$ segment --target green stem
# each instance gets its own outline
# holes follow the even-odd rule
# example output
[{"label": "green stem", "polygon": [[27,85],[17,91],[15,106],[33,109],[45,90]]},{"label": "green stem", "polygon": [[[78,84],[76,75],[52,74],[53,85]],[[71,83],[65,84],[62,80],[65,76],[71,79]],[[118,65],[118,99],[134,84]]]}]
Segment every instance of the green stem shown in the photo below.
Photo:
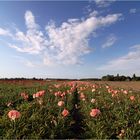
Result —
[{"label": "green stem", "polygon": [[13,120],[13,136],[15,140],[16,138],[16,122],[17,121]]}]

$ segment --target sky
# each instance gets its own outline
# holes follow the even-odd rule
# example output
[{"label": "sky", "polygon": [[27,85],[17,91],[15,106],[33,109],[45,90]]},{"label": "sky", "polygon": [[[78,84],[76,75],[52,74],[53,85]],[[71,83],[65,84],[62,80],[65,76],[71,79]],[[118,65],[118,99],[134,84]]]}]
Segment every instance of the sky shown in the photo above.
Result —
[{"label": "sky", "polygon": [[117,74],[131,76],[135,73],[136,75],[140,76],[140,23],[140,1],[118,1],[114,0],[110,1],[101,0],[79,1],[77,1],[5,1],[0,1],[0,78],[8,77],[7,78],[21,77],[30,78],[34,77],[41,78],[100,78],[104,75],[110,74],[117,75]]}]

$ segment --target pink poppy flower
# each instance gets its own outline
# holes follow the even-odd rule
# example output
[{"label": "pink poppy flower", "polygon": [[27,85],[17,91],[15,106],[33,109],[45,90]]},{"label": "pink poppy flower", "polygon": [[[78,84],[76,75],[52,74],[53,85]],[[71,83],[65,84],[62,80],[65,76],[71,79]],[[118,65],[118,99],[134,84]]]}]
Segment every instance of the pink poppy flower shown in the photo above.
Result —
[{"label": "pink poppy flower", "polygon": [[38,92],[37,92],[35,97],[37,98],[40,97],[40,93]]},{"label": "pink poppy flower", "polygon": [[12,120],[14,120],[20,117],[21,116],[20,112],[19,112],[16,110],[12,110],[8,112],[8,117]]},{"label": "pink poppy flower", "polygon": [[135,100],[135,96],[130,96],[130,100],[132,101]]},{"label": "pink poppy flower", "polygon": [[109,87],[108,92],[109,93],[113,92],[112,91]]},{"label": "pink poppy flower", "polygon": [[82,92],[80,95],[81,100],[82,99],[86,97],[85,96]]},{"label": "pink poppy flower", "polygon": [[95,117],[99,115],[101,113],[99,109],[92,109],[90,113],[91,118],[92,117]]},{"label": "pink poppy flower", "polygon": [[126,90],[123,91],[124,94],[128,94],[128,91]]},{"label": "pink poppy flower", "polygon": [[68,114],[69,116],[69,111],[66,109],[65,108],[62,112],[62,114],[65,118]]},{"label": "pink poppy flower", "polygon": [[56,84],[54,85],[57,89],[58,88],[61,86]]},{"label": "pink poppy flower", "polygon": [[30,95],[26,95],[22,98],[24,98],[24,100],[28,100],[29,96]]},{"label": "pink poppy flower", "polygon": [[22,93],[20,94],[22,97],[26,95],[26,93]]},{"label": "pink poppy flower", "polygon": [[40,91],[38,92],[40,97],[43,96],[44,96],[45,92],[45,90]]},{"label": "pink poppy flower", "polygon": [[58,107],[59,105],[60,107],[64,105],[64,101],[59,101],[58,103]]},{"label": "pink poppy flower", "polygon": [[24,99],[24,100],[28,100],[29,96],[29,95],[25,93],[21,93],[21,97],[25,98]]},{"label": "pink poppy flower", "polygon": [[45,92],[45,90],[41,90],[43,91],[39,91],[35,94],[33,94],[33,98],[36,98],[44,96]]}]

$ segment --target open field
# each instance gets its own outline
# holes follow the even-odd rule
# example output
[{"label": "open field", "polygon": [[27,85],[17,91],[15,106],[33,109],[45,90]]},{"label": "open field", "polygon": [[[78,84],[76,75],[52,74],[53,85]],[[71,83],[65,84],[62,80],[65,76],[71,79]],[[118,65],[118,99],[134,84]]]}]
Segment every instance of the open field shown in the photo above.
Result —
[{"label": "open field", "polygon": [[140,91],[140,81],[127,81],[129,82],[125,81],[120,82],[116,81],[96,81],[96,83],[101,84],[107,84],[113,87],[124,88],[129,90],[134,89],[132,90]]},{"label": "open field", "polygon": [[[115,138],[124,139],[140,139],[140,95],[138,91],[128,90],[131,85],[133,84],[138,86],[139,82],[130,82],[130,84],[127,82],[106,82],[98,82],[62,81],[40,81],[30,80],[12,81],[0,81],[0,138],[9,139],[43,139],[47,138],[52,139],[67,139],[65,138],[78,139],[92,138],[99,139],[117,139]],[[123,89],[125,85],[127,89]],[[134,90],[137,88],[135,86]],[[123,88],[119,87],[123,86]]]},{"label": "open field", "polygon": [[[93,81],[93,83],[96,83],[100,85],[108,84],[109,85],[116,88],[124,88],[130,90],[131,90],[131,89],[136,91],[140,91],[140,81]],[[19,84],[18,85],[24,86],[22,85],[31,86],[35,84],[38,84],[43,85],[54,82],[58,82],[56,81],[58,80],[52,80],[54,81],[48,80],[0,80],[0,84],[3,83],[11,84],[15,85]],[[63,82],[64,81],[57,81],[59,82]]]}]

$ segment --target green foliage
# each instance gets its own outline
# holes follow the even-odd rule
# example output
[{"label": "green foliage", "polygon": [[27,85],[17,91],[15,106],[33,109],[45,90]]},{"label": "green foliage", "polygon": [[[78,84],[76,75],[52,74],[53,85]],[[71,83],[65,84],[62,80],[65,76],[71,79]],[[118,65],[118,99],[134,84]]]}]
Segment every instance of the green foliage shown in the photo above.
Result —
[{"label": "green foliage", "polygon": [[104,76],[100,79],[103,81],[140,81],[140,77],[139,77],[134,74],[133,75],[132,77],[128,76],[123,76],[125,75],[119,76],[119,74],[116,75],[118,76],[110,75]]},{"label": "green foliage", "polygon": [[[133,93],[133,91],[124,94],[122,89],[113,89],[110,94],[105,85],[99,85],[89,82],[77,82],[77,84],[69,82],[51,82],[43,85],[39,83],[30,86],[22,85],[17,85],[1,83],[0,86],[0,138],[3,139],[65,139],[69,138],[74,139],[81,139],[79,138],[87,139],[91,138],[98,139],[140,139],[140,93]],[[14,121],[10,120],[7,115],[9,111],[14,109],[17,110],[21,113],[21,117]],[[45,96],[33,99],[33,94],[41,90],[46,90]],[[97,116],[93,117],[90,114],[91,110],[96,108],[100,110],[101,113]],[[65,107],[70,113],[65,117],[61,114]],[[29,95],[29,99],[25,100],[20,94],[24,92]],[[55,93],[59,91],[66,94],[63,96],[56,96]],[[64,106],[58,106],[58,101],[64,101]],[[134,96],[136,98],[134,100],[130,100],[130,96]],[[117,94],[114,96],[111,95],[117,90]],[[81,94],[84,94],[85,98],[81,98]],[[56,84],[60,85],[59,88],[55,87]],[[95,103],[90,101],[95,98]],[[9,106],[8,103],[12,103]]]}]

